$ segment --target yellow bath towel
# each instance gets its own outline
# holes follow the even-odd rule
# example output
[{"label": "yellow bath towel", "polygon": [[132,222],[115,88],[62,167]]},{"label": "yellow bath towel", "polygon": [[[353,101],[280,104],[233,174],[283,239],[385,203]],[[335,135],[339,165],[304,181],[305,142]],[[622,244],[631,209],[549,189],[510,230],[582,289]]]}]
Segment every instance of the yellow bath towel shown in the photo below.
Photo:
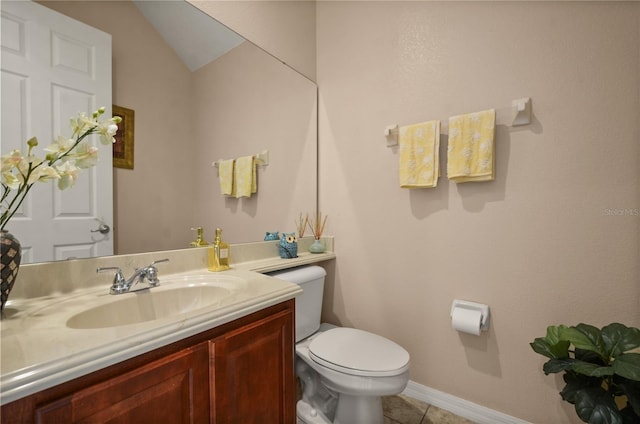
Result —
[{"label": "yellow bath towel", "polygon": [[400,182],[401,188],[429,188],[436,187],[438,178],[440,174],[439,159],[440,121],[435,120],[417,124],[404,126],[399,129],[399,135],[398,139],[399,149],[399,162]]},{"label": "yellow bath towel", "polygon": [[495,110],[491,109],[474,113],[456,116],[449,118],[448,160],[447,166],[448,178],[456,183],[490,181],[495,179],[494,141],[495,133]]},{"label": "yellow bath towel", "polygon": [[252,194],[257,192],[256,166],[255,161],[253,156],[245,156],[236,159],[234,170],[234,190],[233,194],[236,198],[245,197],[250,197]]},{"label": "yellow bath towel", "polygon": [[233,191],[234,169],[234,162],[233,158],[228,160],[223,160],[219,161],[218,165],[218,169],[220,189],[222,194],[227,196],[231,195]]}]

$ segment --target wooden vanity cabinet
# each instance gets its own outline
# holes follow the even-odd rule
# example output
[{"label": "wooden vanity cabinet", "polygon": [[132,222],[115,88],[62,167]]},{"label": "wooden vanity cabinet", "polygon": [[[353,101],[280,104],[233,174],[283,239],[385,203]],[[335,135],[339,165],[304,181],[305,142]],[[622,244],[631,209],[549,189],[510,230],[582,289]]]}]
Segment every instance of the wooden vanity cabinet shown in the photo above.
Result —
[{"label": "wooden vanity cabinet", "polygon": [[213,373],[211,380],[215,388],[213,416],[216,423],[257,423],[292,423],[296,422],[295,411],[295,390],[293,360],[294,346],[293,318],[288,314],[281,313],[229,332],[211,342],[212,346],[214,364],[210,367]]},{"label": "wooden vanity cabinet", "polygon": [[172,344],[2,406],[1,423],[168,423],[267,424],[295,423],[295,381],[293,365],[294,347],[294,301],[290,300]]}]

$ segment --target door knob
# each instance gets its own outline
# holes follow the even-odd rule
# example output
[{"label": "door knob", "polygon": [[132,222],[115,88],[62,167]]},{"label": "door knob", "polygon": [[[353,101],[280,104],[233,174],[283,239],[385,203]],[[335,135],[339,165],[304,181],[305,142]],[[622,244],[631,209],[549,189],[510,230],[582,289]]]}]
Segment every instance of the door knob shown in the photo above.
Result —
[{"label": "door knob", "polygon": [[92,233],[98,232],[102,234],[107,234],[110,232],[110,228],[109,226],[105,224],[101,224],[96,230],[91,230]]}]

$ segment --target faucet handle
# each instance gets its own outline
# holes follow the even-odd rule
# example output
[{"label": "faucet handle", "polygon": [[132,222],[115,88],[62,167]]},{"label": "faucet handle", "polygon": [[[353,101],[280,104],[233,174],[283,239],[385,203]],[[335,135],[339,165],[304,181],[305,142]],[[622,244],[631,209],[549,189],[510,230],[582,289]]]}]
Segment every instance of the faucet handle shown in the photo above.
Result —
[{"label": "faucet handle", "polygon": [[158,263],[169,262],[168,258],[160,260],[154,261],[146,268],[146,273],[147,281],[148,279],[150,285],[155,286],[159,284],[159,281],[157,275],[157,269],[154,265]]},{"label": "faucet handle", "polygon": [[121,268],[117,267],[99,267],[95,270],[98,273],[109,270],[117,270],[114,276],[113,283],[111,288],[111,292],[120,292],[124,291],[124,287],[126,286],[126,280],[122,272]]}]

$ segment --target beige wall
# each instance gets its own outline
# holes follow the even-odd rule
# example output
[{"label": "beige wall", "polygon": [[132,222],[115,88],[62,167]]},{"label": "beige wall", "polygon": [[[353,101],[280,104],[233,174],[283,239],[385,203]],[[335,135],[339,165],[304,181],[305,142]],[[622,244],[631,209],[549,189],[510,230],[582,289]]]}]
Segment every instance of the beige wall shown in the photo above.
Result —
[{"label": "beige wall", "polygon": [[[640,31],[640,3],[514,2],[318,2],[317,7],[317,76],[320,89],[320,209],[329,214],[328,233],[336,236],[337,259],[325,291],[324,319],[373,331],[399,342],[411,353],[411,379],[419,383],[534,423],[578,422],[571,407],[560,399],[561,380],[541,373],[542,359],[527,344],[544,333],[547,325],[585,322],[600,326],[615,321],[640,327]],[[442,176],[437,188],[411,191],[398,188],[398,150],[386,148],[383,130],[390,123],[407,124],[495,107],[499,109],[526,95],[533,98],[534,124],[512,129],[504,112],[498,111],[496,182],[455,185]],[[450,328],[449,308],[454,297],[490,304],[492,319],[490,331],[478,337],[455,332]],[[446,165],[446,136],[441,147],[441,165]],[[607,213],[627,209],[632,215],[612,216]]]}]

